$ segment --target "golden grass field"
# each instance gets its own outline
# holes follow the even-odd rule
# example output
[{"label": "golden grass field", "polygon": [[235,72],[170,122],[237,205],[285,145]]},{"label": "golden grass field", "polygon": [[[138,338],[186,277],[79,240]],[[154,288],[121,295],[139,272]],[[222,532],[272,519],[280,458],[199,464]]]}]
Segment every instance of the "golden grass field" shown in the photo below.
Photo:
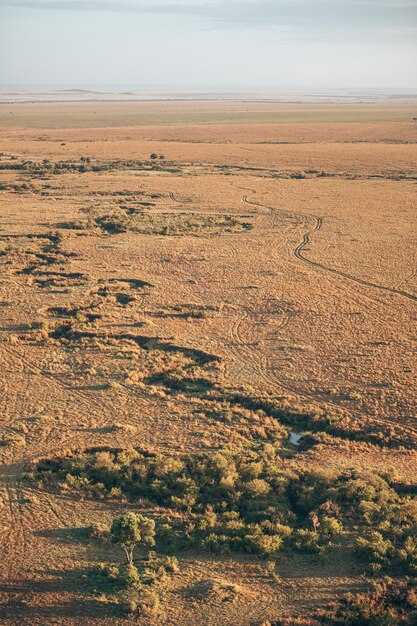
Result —
[{"label": "golden grass field", "polygon": [[[346,104],[162,103],[2,104],[0,108],[0,399],[1,403],[0,530],[1,549],[0,618],[1,624],[130,624],[133,619],[113,612],[111,603],[88,587],[85,571],[95,563],[119,558],[116,548],[77,540],[73,531],[111,518],[129,508],[159,519],[159,507],[54,490],[24,478],[27,467],[37,459],[94,447],[139,448],[176,456],[230,445],[252,445],[252,427],[209,419],[199,393],[170,389],[152,379],[152,373],[169,372],[195,351],[218,357],[215,365],[202,366],[224,386],[245,387],[300,408],[336,412],[348,434],[371,430],[379,440],[331,436],[304,451],[287,445],[283,462],[291,466],[338,472],[349,467],[395,472],[397,480],[417,485],[416,357],[416,239],[417,128],[415,103]],[[215,554],[192,548],[177,554],[181,570],[160,588],[162,624],[246,626],[287,619],[300,623],[341,593],[364,589],[363,568],[349,553],[349,532],[333,545],[327,561],[303,554],[277,556],[278,582],[265,574],[265,561],[256,554]],[[66,342],[52,331],[75,312],[82,341]],[[174,352],[152,349],[170,344]],[[134,623],[149,623],[150,617],[138,617]]]}]

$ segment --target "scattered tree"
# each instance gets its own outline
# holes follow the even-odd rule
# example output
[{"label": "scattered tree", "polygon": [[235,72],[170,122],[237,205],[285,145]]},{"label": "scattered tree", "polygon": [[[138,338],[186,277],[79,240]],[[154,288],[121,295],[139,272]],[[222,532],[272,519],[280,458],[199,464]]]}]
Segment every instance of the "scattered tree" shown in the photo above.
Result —
[{"label": "scattered tree", "polygon": [[125,552],[129,567],[133,565],[133,554],[135,547],[140,545],[147,546],[155,546],[155,521],[133,512],[129,512],[122,516],[113,520],[111,528],[111,538],[112,542],[121,546]]}]

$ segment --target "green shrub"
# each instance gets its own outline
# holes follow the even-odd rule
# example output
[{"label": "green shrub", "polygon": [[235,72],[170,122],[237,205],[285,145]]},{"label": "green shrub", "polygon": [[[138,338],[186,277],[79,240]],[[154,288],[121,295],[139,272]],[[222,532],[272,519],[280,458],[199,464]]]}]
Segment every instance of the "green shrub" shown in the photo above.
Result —
[{"label": "green shrub", "polygon": [[264,556],[270,556],[277,553],[281,549],[283,545],[283,538],[279,535],[270,535],[264,534],[256,529],[254,532],[246,536],[246,541],[249,541],[252,545],[252,551],[260,554]]},{"label": "green shrub", "polygon": [[373,563],[387,563],[394,550],[393,544],[389,540],[385,539],[380,532],[374,531],[367,537],[358,537],[356,541],[356,551],[360,558]]},{"label": "green shrub", "polygon": [[124,582],[127,587],[133,587],[138,586],[141,581],[141,576],[140,578],[139,572],[136,566],[128,563],[123,574],[123,578]]},{"label": "green shrub", "polygon": [[321,518],[320,525],[320,533],[328,537],[333,537],[333,536],[341,534],[343,530],[343,526],[341,522],[333,517],[325,516]]},{"label": "green shrub", "polygon": [[137,610],[140,616],[141,616],[152,622],[153,620],[157,620],[161,619],[162,613],[159,595],[156,591],[145,591],[140,594],[138,599],[137,606]]},{"label": "green shrub", "polygon": [[120,568],[116,565],[113,564],[109,565],[102,563],[98,563],[96,567],[97,571],[100,575],[105,577],[111,580],[116,581],[120,579]]},{"label": "green shrub", "polygon": [[319,534],[316,532],[304,529],[298,529],[293,535],[292,544],[297,551],[313,554],[318,554],[323,552],[323,547],[319,544],[320,539]]}]

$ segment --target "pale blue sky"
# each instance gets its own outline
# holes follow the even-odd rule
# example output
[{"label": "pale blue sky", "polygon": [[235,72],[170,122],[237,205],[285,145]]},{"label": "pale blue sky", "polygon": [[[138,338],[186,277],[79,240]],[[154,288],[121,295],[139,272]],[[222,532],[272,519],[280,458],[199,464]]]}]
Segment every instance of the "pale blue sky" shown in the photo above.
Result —
[{"label": "pale blue sky", "polygon": [[202,85],[232,88],[237,85],[283,87],[391,87],[414,88],[417,84],[417,0],[0,0],[0,84],[92,85],[97,84],[188,86]]}]

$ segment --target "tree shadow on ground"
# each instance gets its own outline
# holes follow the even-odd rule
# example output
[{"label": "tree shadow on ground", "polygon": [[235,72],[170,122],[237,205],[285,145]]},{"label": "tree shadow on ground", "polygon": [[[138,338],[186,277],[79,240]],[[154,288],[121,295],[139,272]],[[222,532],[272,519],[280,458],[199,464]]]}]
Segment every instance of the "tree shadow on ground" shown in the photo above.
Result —
[{"label": "tree shadow on ground", "polygon": [[107,617],[119,617],[123,615],[123,609],[117,602],[113,595],[114,590],[108,580],[98,575],[91,569],[78,569],[67,571],[51,571],[48,577],[42,580],[12,579],[0,583],[0,624],[2,619],[11,618],[16,619],[30,616],[34,623],[38,620],[47,618],[82,617],[92,618]]},{"label": "tree shadow on ground", "polygon": [[89,540],[89,531],[88,527],[79,528],[75,527],[73,528],[60,528],[38,531],[34,532],[34,535],[67,544],[86,544]]}]

